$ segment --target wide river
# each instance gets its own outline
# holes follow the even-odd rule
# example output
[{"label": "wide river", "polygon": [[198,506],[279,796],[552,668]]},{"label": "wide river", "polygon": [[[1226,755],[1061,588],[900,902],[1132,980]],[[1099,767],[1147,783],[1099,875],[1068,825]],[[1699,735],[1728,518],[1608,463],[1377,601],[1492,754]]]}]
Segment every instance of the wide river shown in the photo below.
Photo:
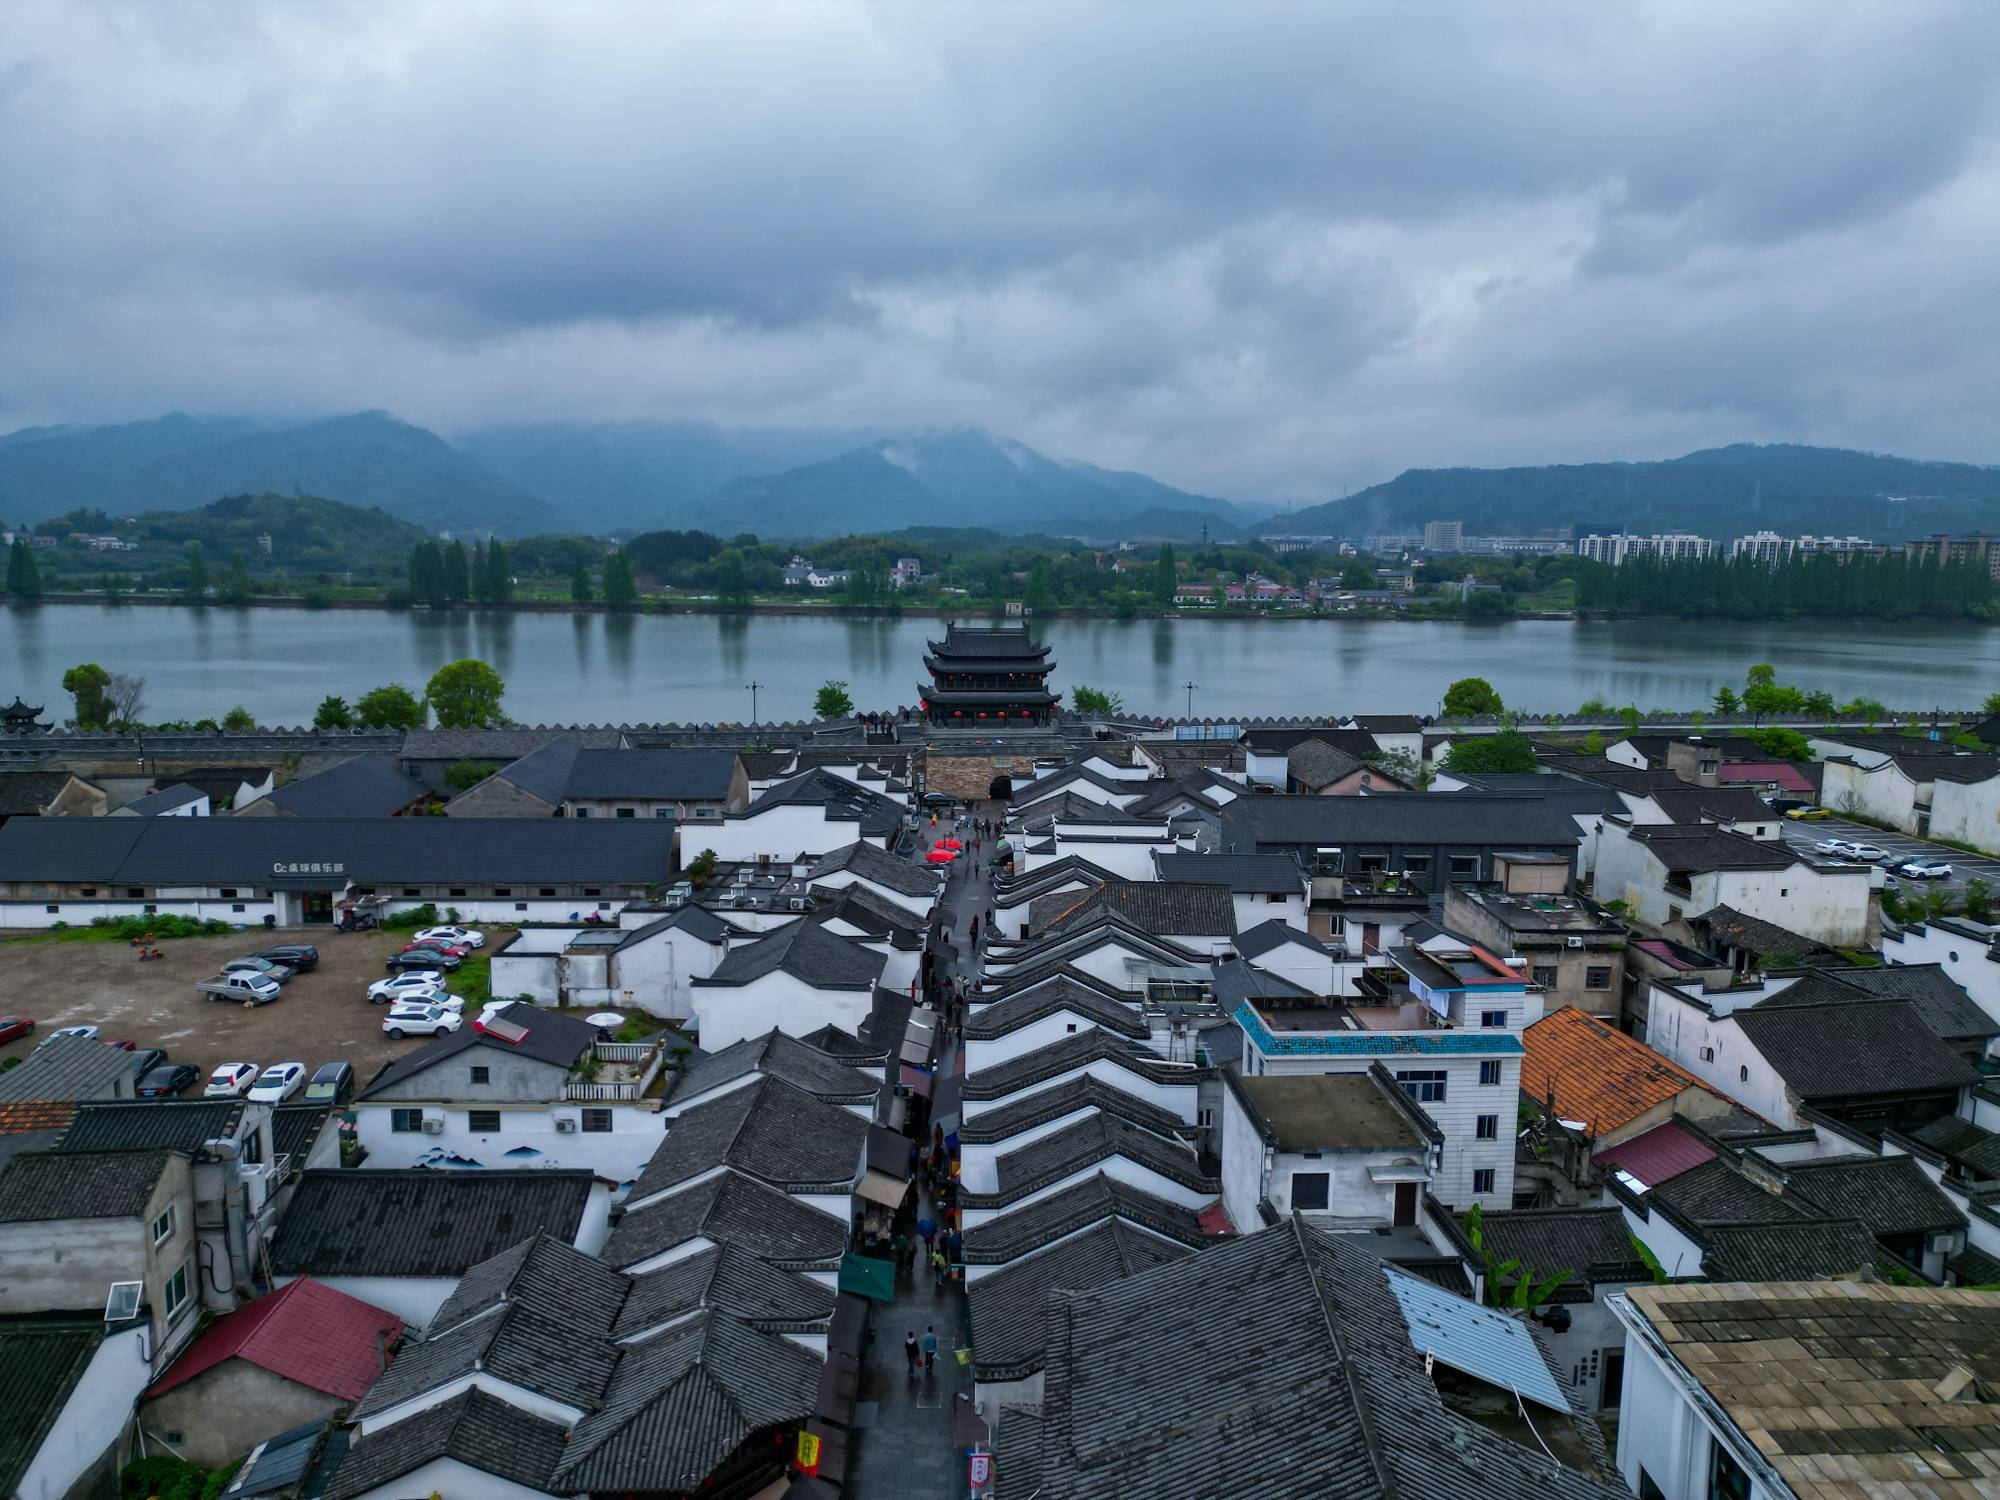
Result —
[{"label": "wide river", "polygon": [[[468,655],[489,661],[507,680],[506,711],[521,723],[748,721],[754,680],[758,715],[765,721],[806,718],[819,683],[842,679],[862,709],[915,704],[926,638],[943,634],[938,619],[855,620],[827,617],[382,612],[70,605],[0,608],[0,635],[13,680],[0,682],[0,702],[17,693],[62,719],[71,707],[59,684],[66,668],[87,661],[147,679],[143,716],[152,721],[217,717],[240,703],[263,725],[307,724],[325,694],[354,697],[390,680],[419,691],[437,666]],[[1052,620],[1035,629],[1052,646],[1057,690],[1084,684],[1117,693],[1131,711],[1179,716],[1189,705],[1201,716],[1437,711],[1445,685],[1468,674],[1489,678],[1511,707],[1534,715],[1572,709],[1594,697],[1615,706],[1692,708],[1760,660],[1776,664],[1781,680],[1915,710],[1974,706],[2000,686],[2000,627],[1959,626],[1523,621],[1495,625],[1333,620]]]}]

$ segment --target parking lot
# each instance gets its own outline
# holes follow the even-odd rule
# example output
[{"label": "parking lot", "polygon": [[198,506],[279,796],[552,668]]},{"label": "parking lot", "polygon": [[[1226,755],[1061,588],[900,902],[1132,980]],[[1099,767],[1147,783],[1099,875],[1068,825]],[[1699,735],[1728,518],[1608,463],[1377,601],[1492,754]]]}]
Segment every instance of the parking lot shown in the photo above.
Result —
[{"label": "parking lot", "polygon": [[[159,942],[162,959],[142,962],[129,944],[97,941],[20,940],[25,933],[0,938],[0,1014],[31,1016],[38,1033],[0,1047],[0,1056],[24,1055],[53,1030],[68,1025],[97,1024],[102,1037],[167,1048],[172,1061],[195,1063],[206,1073],[224,1061],[303,1062],[309,1073],[327,1060],[345,1059],[363,1086],[384,1063],[425,1044],[428,1038],[389,1039],[380,1031],[384,1008],[367,1002],[367,985],[386,976],[384,959],[408,942],[408,933],[336,933],[324,925]],[[194,985],[216,973],[224,961],[282,943],[311,943],[321,955],[317,969],[293,977],[275,1002],[256,1008],[201,997]],[[489,945],[505,935],[489,933]]]},{"label": "parking lot", "polygon": [[1916,857],[1942,860],[1954,867],[1951,882],[1911,881],[1902,882],[1912,887],[1939,886],[1962,887],[1965,880],[1976,875],[1984,878],[2000,889],[2000,860],[1965,854],[1961,851],[1900,834],[1887,832],[1836,816],[1818,820],[1802,821],[1787,819],[1783,821],[1784,838],[1793,847],[1809,853],[1820,840],[1831,839],[1872,844],[1887,851],[1893,860]]}]

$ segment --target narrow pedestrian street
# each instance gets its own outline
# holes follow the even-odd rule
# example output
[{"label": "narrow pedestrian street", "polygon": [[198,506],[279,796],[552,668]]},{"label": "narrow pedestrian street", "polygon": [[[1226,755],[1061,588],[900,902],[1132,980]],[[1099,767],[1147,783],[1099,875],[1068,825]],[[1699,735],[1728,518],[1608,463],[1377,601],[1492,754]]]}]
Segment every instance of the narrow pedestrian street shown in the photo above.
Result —
[{"label": "narrow pedestrian street", "polygon": [[[957,1358],[966,1335],[966,1298],[955,1276],[938,1286],[918,1240],[916,1269],[897,1273],[895,1303],[874,1310],[874,1335],[865,1352],[858,1395],[856,1432],[848,1470],[847,1491],[874,1500],[958,1500],[967,1494],[965,1452],[984,1432],[971,1408],[971,1370]],[[933,973],[940,986],[959,979],[970,989],[980,972],[981,960],[969,935],[971,918],[979,915],[983,940],[991,878],[984,862],[992,857],[994,838],[987,837],[975,852],[971,833],[955,832],[951,819],[941,818],[934,829],[926,816],[921,830],[926,848],[942,837],[960,837],[966,851],[951,864],[941,901],[950,942],[938,951]],[[910,1373],[903,1342],[912,1333],[921,1341],[928,1330],[936,1333],[937,1353],[933,1368]],[[949,1227],[927,1184],[919,1182],[919,1206],[906,1212],[914,1239],[916,1221],[929,1216],[943,1235]],[[936,1078],[940,1087],[957,1074],[962,1059],[955,1031],[941,1052]],[[997,808],[983,804],[979,816],[997,817]]]}]

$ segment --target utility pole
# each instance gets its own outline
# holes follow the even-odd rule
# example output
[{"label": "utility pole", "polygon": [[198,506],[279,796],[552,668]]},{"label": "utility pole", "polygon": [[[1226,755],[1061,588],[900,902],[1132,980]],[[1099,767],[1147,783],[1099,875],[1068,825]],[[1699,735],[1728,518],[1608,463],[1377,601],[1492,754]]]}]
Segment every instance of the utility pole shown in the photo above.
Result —
[{"label": "utility pole", "polygon": [[1187,695],[1187,717],[1191,720],[1193,716],[1192,711],[1192,693],[1198,685],[1191,679],[1184,684]]},{"label": "utility pole", "polygon": [[754,679],[746,685],[746,689],[752,693],[753,703],[753,711],[752,728],[756,728],[757,720],[757,692],[764,685]]}]

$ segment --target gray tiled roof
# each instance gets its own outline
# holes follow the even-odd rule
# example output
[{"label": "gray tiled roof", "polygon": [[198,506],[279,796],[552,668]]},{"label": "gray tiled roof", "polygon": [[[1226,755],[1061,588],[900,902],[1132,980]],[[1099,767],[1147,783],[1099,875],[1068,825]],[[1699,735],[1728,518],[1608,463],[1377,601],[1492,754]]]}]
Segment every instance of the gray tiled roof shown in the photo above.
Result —
[{"label": "gray tiled roof", "polygon": [[880,1067],[887,1059],[887,1052],[829,1023],[799,1038],[803,1043],[857,1068]]},{"label": "gray tiled roof", "polygon": [[630,1267],[698,1238],[715,1243],[740,1245],[774,1265],[791,1269],[824,1269],[837,1263],[847,1244],[847,1227],[842,1221],[740,1172],[726,1171],[624,1214],[614,1229],[602,1256],[613,1265]]},{"label": "gray tiled roof", "polygon": [[722,801],[727,799],[737,758],[735,750],[723,748],[636,749],[583,747],[570,740],[554,740],[505,766],[499,777],[554,805],[568,798],[591,799],[622,798],[681,801]]},{"label": "gray tiled roof", "polygon": [[2000,1135],[1961,1117],[1943,1116],[1911,1134],[1915,1141],[1943,1154],[1954,1161],[1962,1163],[1981,1179],[2000,1179]]},{"label": "gray tiled roof", "polygon": [[[1626,1487],[1553,1466],[1541,1453],[1494,1434],[1446,1409],[1417,1351],[1380,1262],[1336,1236],[1318,1235],[1295,1222],[1085,1292],[1051,1294],[1042,1421],[1015,1424],[1012,1410],[1000,1420],[996,1471],[1050,1484],[1061,1500],[1108,1500],[1141,1494],[1159,1500],[1229,1495],[1236,1500],[1293,1500],[1305,1494],[1408,1500],[1613,1500],[1630,1500]],[[1286,1435],[1283,1462],[1272,1460],[1273,1433]],[[1258,1288],[1255,1297],[1220,1295],[1245,1285]],[[1030,1490],[1007,1488],[1005,1500],[1024,1500]]]},{"label": "gray tiled roof", "polygon": [[666,1101],[669,1107],[729,1082],[759,1073],[779,1078],[828,1103],[870,1103],[882,1088],[881,1080],[776,1029],[762,1036],[750,1037],[690,1064],[676,1079]]},{"label": "gray tiled roof", "polygon": [[1287,753],[1287,776],[1303,788],[1313,791],[1332,784],[1364,768],[1364,762],[1360,757],[1317,738],[1312,738],[1294,745]]},{"label": "gray tiled roof", "polygon": [[694,1106],[673,1119],[665,1139],[644,1170],[628,1201],[636,1202],[676,1186],[701,1173],[726,1165],[775,1187],[798,1191],[845,1191],[859,1177],[868,1123],[845,1108],[825,1103],[793,1085],[767,1074],[714,1100]]},{"label": "gray tiled roof", "polygon": [[1221,884],[1157,881],[1120,881],[1079,892],[1063,892],[1045,896],[1031,903],[1029,913],[1030,931],[1072,932],[1102,913],[1109,913],[1140,931],[1156,935],[1234,936],[1236,929],[1234,903],[1229,888]]},{"label": "gray tiled roof", "polygon": [[814,887],[811,892],[819,904],[814,918],[821,923],[841,921],[857,928],[871,940],[888,940],[893,946],[906,951],[921,951],[927,924],[923,917],[867,885],[857,883],[842,888]]},{"label": "gray tiled roof", "polygon": [[1218,1007],[1230,1013],[1242,1002],[1263,999],[1298,1000],[1312,998],[1316,993],[1280,975],[1260,968],[1242,959],[1220,961],[1214,966],[1211,982],[1211,992]]},{"label": "gray tiled roof", "polygon": [[1789,1220],[1771,1223],[1745,1223],[1704,1230],[1706,1250],[1702,1260],[1702,1274],[1712,1282],[1803,1281],[1872,1274],[1881,1253],[1868,1228],[1855,1220],[1823,1220],[1803,1222]]},{"label": "gray tiled roof", "polygon": [[0,1074],[0,1103],[23,1101],[111,1098],[116,1084],[129,1077],[130,1055],[87,1037],[50,1037],[39,1045],[19,1066]]},{"label": "gray tiled roof", "polygon": [[671,867],[674,820],[461,819],[444,832],[421,818],[168,818],[141,819],[12,819],[0,828],[0,881],[71,882],[135,885],[270,885],[274,863],[296,860],[305,848],[318,860],[343,865],[344,874],[325,878],[367,884],[643,884],[663,880]]},{"label": "gray tiled roof", "polygon": [[885,834],[899,828],[908,811],[903,803],[823,768],[799,773],[773,785],[753,800],[742,812],[731,817],[752,818],[779,806],[823,806],[828,822],[853,821],[862,836]]},{"label": "gray tiled roof", "polygon": [[0,1223],[38,1222],[77,1218],[134,1218],[145,1211],[171,1158],[178,1153],[158,1148],[67,1152],[25,1151],[14,1154],[0,1173]]},{"label": "gray tiled roof", "polygon": [[1783,841],[1761,841],[1711,825],[1635,824],[1629,828],[1630,839],[1646,846],[1671,874],[1684,875],[1722,870],[1783,870],[1801,862],[1801,856]]},{"label": "gray tiled roof", "polygon": [[276,788],[264,798],[297,818],[388,817],[427,795],[429,789],[388,764],[369,755],[356,755],[317,773]]},{"label": "gray tiled roof", "polygon": [[142,817],[158,816],[198,801],[208,795],[199,788],[189,784],[164,788],[150,792],[121,808],[119,812]]},{"label": "gray tiled roof", "polygon": [[1719,1156],[1652,1186],[1647,1203],[1659,1204],[1701,1229],[1734,1224],[1761,1224],[1779,1222],[1811,1222],[1826,1217],[1817,1204],[1772,1193],[1751,1180]]},{"label": "gray tiled roof", "polygon": [[579,1333],[606,1334],[628,1289],[629,1279],[599,1258],[584,1253],[567,1242],[545,1234],[533,1236],[468,1269],[432,1320],[433,1330],[445,1330],[500,1305],[515,1306],[549,1320],[573,1322]]},{"label": "gray tiled roof", "polygon": [[803,917],[729,952],[709,976],[691,981],[697,987],[731,987],[746,984],[776,972],[783,972],[821,989],[872,989],[886,965],[886,955],[826,930],[815,917]]},{"label": "gray tiled roof", "polygon": [[1738,948],[1761,957],[1772,956],[1799,958],[1825,951],[1824,946],[1816,941],[1764,920],[1720,904],[1692,919],[1693,924],[1707,927],[1713,941]]},{"label": "gray tiled roof", "polygon": [[192,1155],[199,1154],[207,1141],[233,1136],[250,1105],[243,1099],[201,1099],[128,1101],[84,1101],[59,1139],[62,1151],[126,1150],[157,1147],[184,1150]]},{"label": "gray tiled roof", "polygon": [[1113,1216],[970,1283],[966,1296],[976,1381],[1020,1380],[1042,1366],[1045,1352],[1045,1310],[1052,1290],[1087,1290],[1193,1253],[1189,1246],[1154,1234]]},{"label": "gray tiled roof", "polygon": [[1966,1227],[1966,1219],[1942,1193],[1915,1158],[1899,1155],[1882,1157],[1837,1157],[1794,1162],[1786,1165],[1786,1191],[1805,1194],[1827,1214],[1858,1219],[1878,1236],[1945,1232]]},{"label": "gray tiled roof", "polygon": [[1088,1172],[1118,1157],[1149,1170],[1194,1192],[1213,1196],[1221,1191],[1217,1180],[1201,1172],[1197,1155],[1181,1140],[1156,1134],[1109,1114],[1098,1112],[997,1157],[998,1191],[990,1194],[965,1193],[966,1207],[998,1207],[1013,1203],[1071,1175]]},{"label": "gray tiled roof", "polygon": [[[600,1400],[618,1362],[616,1350],[594,1330],[577,1328],[567,1315],[549,1316],[523,1305],[507,1304],[476,1317],[446,1325],[440,1317],[431,1336],[405,1347],[388,1370],[376,1379],[355,1409],[354,1415],[363,1419],[405,1403],[475,1373],[482,1373],[547,1398],[586,1409]],[[584,1310],[579,1298],[563,1307],[564,1314]]]},{"label": "gray tiled roof", "polygon": [[562,1424],[544,1420],[480,1390],[473,1389],[355,1440],[329,1482],[324,1500],[344,1500],[387,1485],[437,1459],[448,1458],[533,1490],[548,1491],[565,1442]]},{"label": "gray tiled roof", "polygon": [[1020,1096],[994,1109],[961,1120],[957,1133],[962,1143],[980,1144],[997,1142],[1078,1110],[1094,1109],[1163,1135],[1192,1131],[1193,1127],[1171,1112],[1085,1073],[1059,1085]]},{"label": "gray tiled roof", "polygon": [[1120,1217],[1195,1249],[1208,1244],[1213,1237],[1203,1230],[1196,1212],[1100,1173],[1044,1198],[1011,1209],[964,1232],[964,1260],[977,1264],[1004,1264],[1104,1220]]},{"label": "gray tiled roof", "polygon": [[1633,1247],[1623,1208],[1615,1206],[1600,1208],[1537,1210],[1485,1213],[1480,1224],[1486,1251],[1497,1261],[1516,1259],[1539,1281],[1564,1270],[1575,1274],[1560,1290],[1555,1300],[1589,1300],[1593,1284],[1650,1280],[1650,1272]]},{"label": "gray tiled roof", "polygon": [[697,1308],[723,1311],[767,1332],[806,1331],[823,1328],[833,1315],[836,1295],[832,1289],[805,1275],[778,1268],[733,1242],[707,1249],[635,1278],[618,1314],[612,1337],[626,1341]]},{"label": "gray tiled roof", "polygon": [[877,846],[858,840],[820,856],[810,867],[806,879],[810,882],[823,881],[827,876],[845,870],[862,879],[906,895],[934,898],[941,886],[941,877],[930,868],[890,854]]},{"label": "gray tiled roof", "polygon": [[1144,1042],[1151,1030],[1135,1005],[1108,998],[1098,987],[1081,984],[1066,976],[1058,976],[973,1008],[965,1023],[964,1034],[968,1040],[994,1040],[1065,1009],[1106,1029]]},{"label": "gray tiled roof", "polygon": [[1405,793],[1367,797],[1322,797],[1307,795],[1248,795],[1233,800],[1220,811],[1222,845],[1238,852],[1270,852],[1307,846],[1366,844],[1572,849],[1582,840],[1574,820],[1535,796],[1458,793]]},{"label": "gray tiled roof", "polygon": [[1938,963],[1861,966],[1820,970],[1774,998],[1780,1005],[1809,988],[1817,995],[1825,993],[1822,981],[1832,981],[1875,998],[1907,1000],[1934,1035],[1948,1042],[1978,1041],[2000,1034],[2000,1027]]},{"label": "gray tiled roof", "polygon": [[581,1229],[595,1179],[590,1172],[552,1169],[456,1171],[397,1169],[356,1171],[333,1168],[306,1171],[280,1223],[271,1251],[272,1269],[281,1275],[459,1277],[474,1265],[527,1238],[544,1233],[573,1243]]},{"label": "gray tiled roof", "polygon": [[0,1323],[0,1494],[11,1496],[23,1493],[18,1486],[94,1358],[104,1334],[104,1324],[96,1319],[49,1318]]},{"label": "gray tiled roof", "polygon": [[1129,1043],[1095,1027],[965,1077],[963,1098],[974,1100],[996,1100],[1092,1062],[1109,1060],[1152,1083],[1193,1085],[1196,1076],[1192,1069],[1171,1067],[1152,1053],[1135,1050]]},{"label": "gray tiled roof", "polygon": [[1743,1034],[1803,1100],[1950,1089],[1978,1084],[1981,1075],[1928,1029],[1913,1005],[1904,1001],[1760,1005],[1731,1013]]},{"label": "gray tiled roof", "polygon": [[446,1060],[475,1049],[497,1051],[510,1056],[523,1056],[567,1070],[592,1051],[599,1039],[599,1030],[579,1018],[516,1000],[495,1013],[497,1017],[525,1027],[527,1033],[514,1043],[483,1031],[471,1022],[388,1063],[358,1092],[362,1100],[418,1075]]},{"label": "gray tiled roof", "polygon": [[278,1153],[293,1156],[295,1166],[303,1166],[304,1157],[318,1141],[333,1111],[332,1104],[283,1104],[273,1110],[272,1123],[274,1148]]},{"label": "gray tiled roof", "polygon": [[1288,854],[1199,854],[1155,852],[1153,864],[1161,881],[1210,883],[1225,885],[1235,894],[1275,894],[1303,896],[1306,881],[1299,864]]},{"label": "gray tiled roof", "polygon": [[602,1405],[575,1425],[550,1489],[552,1493],[693,1490],[754,1432],[786,1422],[803,1422],[814,1410],[822,1364],[820,1357],[783,1337],[760,1332],[726,1315],[709,1310],[626,1349]]},{"label": "gray tiled roof", "polygon": [[1677,825],[1695,825],[1702,823],[1775,822],[1778,815],[1751,788],[1740,786],[1705,787],[1690,785],[1679,788],[1657,790],[1651,794],[1652,801]]},{"label": "gray tiled roof", "polygon": [[1246,959],[1256,959],[1282,946],[1295,946],[1322,953],[1326,952],[1325,945],[1308,932],[1274,919],[1261,923],[1237,935],[1236,951]]}]

